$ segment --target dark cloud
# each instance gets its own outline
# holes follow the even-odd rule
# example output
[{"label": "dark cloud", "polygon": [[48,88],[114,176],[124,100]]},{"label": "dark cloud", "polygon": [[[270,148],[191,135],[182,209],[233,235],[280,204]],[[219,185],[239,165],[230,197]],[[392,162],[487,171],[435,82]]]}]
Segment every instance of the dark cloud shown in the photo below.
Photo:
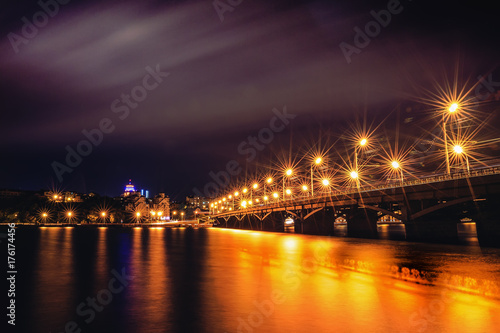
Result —
[{"label": "dark cloud", "polygon": [[[208,180],[208,171],[238,156],[237,147],[241,141],[267,124],[272,115],[272,108],[287,105],[288,109],[299,116],[301,126],[314,132],[314,126],[352,115],[352,111],[374,108],[392,107],[396,101],[415,94],[414,87],[426,85],[437,72],[454,70],[450,63],[458,62],[472,78],[498,66],[498,37],[493,34],[497,20],[487,8],[465,7],[452,2],[436,4],[429,1],[401,2],[404,11],[392,17],[391,23],[348,63],[339,47],[340,42],[353,43],[355,26],[362,27],[373,18],[369,11],[385,9],[388,2],[340,2],[318,1],[286,2],[244,1],[221,21],[209,0],[176,3],[146,2],[76,2],[61,6],[58,14],[16,53],[7,37],[8,32],[21,33],[21,16],[30,17],[41,8],[19,4],[5,7],[10,16],[2,28],[5,36],[0,45],[0,66],[3,103],[1,148],[5,157],[0,187],[44,188],[57,180],[50,164],[54,160],[64,162],[66,144],[74,147],[83,139],[82,130],[96,128],[104,117],[111,119],[115,127],[113,133],[105,135],[103,141],[65,180],[61,186],[117,194],[126,178],[143,179],[144,187],[184,194],[199,183]],[[122,121],[111,109],[112,102],[143,82],[147,67],[157,67],[170,74]]]}]

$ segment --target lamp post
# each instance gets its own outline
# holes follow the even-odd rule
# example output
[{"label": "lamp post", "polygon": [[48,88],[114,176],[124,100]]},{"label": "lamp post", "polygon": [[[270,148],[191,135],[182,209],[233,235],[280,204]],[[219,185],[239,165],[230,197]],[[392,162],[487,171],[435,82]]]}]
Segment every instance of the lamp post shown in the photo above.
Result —
[{"label": "lamp post", "polygon": [[458,156],[464,155],[465,156],[467,172],[469,175],[470,171],[469,162],[467,154],[464,152],[464,148],[460,145],[456,144],[453,148],[454,153]]},{"label": "lamp post", "polygon": [[314,184],[313,169],[314,165],[320,165],[322,163],[322,159],[321,157],[317,157],[315,160],[314,164],[311,165],[311,196],[314,196]]},{"label": "lamp post", "polygon": [[107,212],[102,211],[100,215],[101,215],[102,223],[105,223],[106,213]]},{"label": "lamp post", "polygon": [[[447,138],[446,121],[446,117],[444,112],[442,117],[443,127],[443,132],[445,149],[447,173],[450,175],[451,173],[450,169],[449,156]],[[449,114],[453,114],[458,111],[459,106],[457,103],[451,103],[448,109]]]},{"label": "lamp post", "polygon": [[[282,187],[283,185],[282,191],[283,189],[283,200],[285,200],[285,176],[283,176],[283,183]],[[293,170],[291,169],[287,169],[285,173],[285,175],[289,177],[293,174]]]},{"label": "lamp post", "polygon": [[140,212],[136,212],[136,219],[137,223],[139,223],[141,214]]},{"label": "lamp post", "polygon": [[400,179],[402,185],[403,181],[403,171],[399,162],[395,160],[394,159],[391,163],[391,168],[392,166],[393,170],[401,172],[400,173],[401,177]]},{"label": "lamp post", "polygon": [[368,140],[366,138],[362,138],[359,142],[355,147],[355,170],[358,170],[358,151],[361,147],[365,147],[368,143]]}]

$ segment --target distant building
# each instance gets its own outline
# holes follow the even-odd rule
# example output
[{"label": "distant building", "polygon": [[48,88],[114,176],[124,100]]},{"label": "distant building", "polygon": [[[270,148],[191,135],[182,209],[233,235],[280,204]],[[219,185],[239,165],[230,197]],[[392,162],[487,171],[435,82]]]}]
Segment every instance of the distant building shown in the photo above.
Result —
[{"label": "distant building", "polygon": [[195,196],[187,196],[186,199],[186,204],[187,208],[195,209],[197,208],[201,210],[208,210],[209,208],[209,200],[206,198]]},{"label": "distant building", "polygon": [[150,204],[150,210],[155,212],[156,214],[160,213],[160,217],[161,219],[170,217],[170,198],[163,193],[159,193],[159,194],[155,196],[152,200]]},{"label": "distant building", "polygon": [[140,193],[135,190],[135,186],[131,183],[131,179],[129,179],[129,183],[125,186],[124,193],[123,192],[122,196],[125,197],[132,195]]}]

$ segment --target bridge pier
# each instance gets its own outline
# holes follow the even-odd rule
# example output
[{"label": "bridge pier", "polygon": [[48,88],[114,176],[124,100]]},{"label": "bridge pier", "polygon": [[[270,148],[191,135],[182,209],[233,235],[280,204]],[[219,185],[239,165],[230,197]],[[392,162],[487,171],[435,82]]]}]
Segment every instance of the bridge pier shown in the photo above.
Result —
[{"label": "bridge pier", "polygon": [[[346,213],[347,227],[347,233],[348,237],[373,238],[378,238],[377,225],[378,216],[376,211],[371,210],[362,208],[358,208],[357,206],[351,206],[350,210]],[[332,223],[332,229],[333,227],[333,221]]]},{"label": "bridge pier", "polygon": [[471,216],[476,223],[477,236],[480,246],[489,247],[500,247],[500,213],[498,209],[500,208],[500,196],[492,196],[487,198],[487,200],[476,202],[477,212]]}]

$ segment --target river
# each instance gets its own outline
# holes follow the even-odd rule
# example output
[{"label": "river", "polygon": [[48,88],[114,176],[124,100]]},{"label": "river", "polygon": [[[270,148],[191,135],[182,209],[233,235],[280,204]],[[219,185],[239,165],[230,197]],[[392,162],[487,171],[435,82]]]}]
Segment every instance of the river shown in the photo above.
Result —
[{"label": "river", "polygon": [[481,248],[475,244],[467,246],[412,243],[403,241],[382,239],[372,240],[213,228],[209,229],[127,228],[62,227],[16,228],[18,275],[16,288],[17,326],[19,332],[307,332],[497,332],[500,326],[500,249]]}]

